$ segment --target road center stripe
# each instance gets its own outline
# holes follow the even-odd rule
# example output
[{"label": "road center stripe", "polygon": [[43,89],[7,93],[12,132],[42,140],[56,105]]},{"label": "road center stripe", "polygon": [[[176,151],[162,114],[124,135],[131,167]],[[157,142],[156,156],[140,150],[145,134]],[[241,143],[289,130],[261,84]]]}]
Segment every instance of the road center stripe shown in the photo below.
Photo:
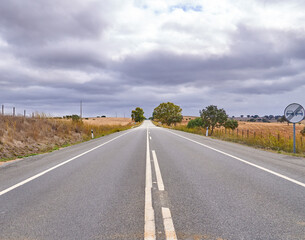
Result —
[{"label": "road center stripe", "polygon": [[164,223],[164,227],[166,238],[166,240],[177,240],[177,238],[173,222],[171,215],[170,210],[171,209],[167,208],[162,207],[162,214]]},{"label": "road center stripe", "polygon": [[152,152],[154,163],[156,173],[157,183],[159,191],[164,191],[164,186],[162,177],[158,162],[155,150],[152,151]]},{"label": "road center stripe", "polygon": [[155,240],[156,238],[155,231],[155,227],[154,210],[152,206],[152,198],[151,194],[152,190],[152,173],[151,168],[150,153],[149,142],[149,138],[148,127],[147,129],[147,138],[146,159],[146,175],[145,196],[145,214],[144,235],[144,239],[147,240]]}]

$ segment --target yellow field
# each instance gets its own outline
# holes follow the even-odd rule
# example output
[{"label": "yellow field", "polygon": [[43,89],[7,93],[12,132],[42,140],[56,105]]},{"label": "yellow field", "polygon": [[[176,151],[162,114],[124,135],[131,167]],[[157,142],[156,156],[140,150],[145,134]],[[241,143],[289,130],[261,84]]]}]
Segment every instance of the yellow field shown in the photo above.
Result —
[{"label": "yellow field", "polygon": [[113,118],[109,117],[107,118],[93,118],[83,119],[83,122],[86,124],[94,125],[98,126],[107,125],[118,125],[125,126],[133,122],[131,118]]},{"label": "yellow field", "polygon": [[[239,122],[239,126],[238,127],[239,131],[245,130],[244,131],[250,130],[248,131],[252,133],[256,132],[258,134],[264,133],[262,134],[270,133],[274,135],[279,133],[280,135],[284,137],[288,137],[293,135],[293,124],[281,123],[267,123],[247,122]],[[298,136],[300,132],[304,127],[304,124],[296,124],[296,132]]]}]

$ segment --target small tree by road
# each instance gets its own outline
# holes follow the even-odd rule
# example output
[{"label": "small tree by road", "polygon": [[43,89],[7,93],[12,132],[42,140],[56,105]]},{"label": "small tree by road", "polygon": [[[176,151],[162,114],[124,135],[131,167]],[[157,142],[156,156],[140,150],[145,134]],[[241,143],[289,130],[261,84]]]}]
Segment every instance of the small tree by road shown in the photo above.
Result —
[{"label": "small tree by road", "polygon": [[132,110],[131,116],[133,121],[138,122],[143,122],[141,121],[145,120],[144,113],[143,109],[139,107],[138,107],[134,110]]},{"label": "small tree by road", "polygon": [[200,117],[193,119],[188,122],[187,127],[188,128],[203,127],[204,124],[202,118]]},{"label": "small tree by road", "polygon": [[200,115],[203,121],[203,126],[205,127],[209,127],[211,130],[211,134],[212,136],[215,127],[219,127],[224,125],[227,120],[228,117],[224,109],[218,109],[217,106],[213,105],[211,105],[200,111]]},{"label": "small tree by road", "polygon": [[237,121],[233,119],[228,119],[224,124],[224,126],[225,128],[234,130],[235,129],[238,127],[238,121]]},{"label": "small tree by road", "polygon": [[171,124],[175,124],[182,121],[183,117],[181,113],[182,111],[182,109],[178,106],[173,103],[169,102],[165,103],[162,103],[157,107],[154,109],[153,116],[154,119],[159,121],[163,124],[167,124],[169,127]]}]

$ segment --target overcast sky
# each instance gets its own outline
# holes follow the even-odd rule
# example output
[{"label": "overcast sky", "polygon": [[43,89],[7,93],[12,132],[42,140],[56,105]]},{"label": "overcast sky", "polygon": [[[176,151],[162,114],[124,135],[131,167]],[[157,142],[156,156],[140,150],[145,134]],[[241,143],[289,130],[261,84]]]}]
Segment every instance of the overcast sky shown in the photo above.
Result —
[{"label": "overcast sky", "polygon": [[305,0],[195,0],[191,1],[177,0],[7,0],[0,3],[0,104],[4,104],[8,113],[14,105],[21,114],[25,108],[28,112],[37,111],[54,115],[79,114],[79,101],[83,100],[84,116],[106,115],[111,116],[129,116],[132,109],[138,106],[143,108],[147,117],[151,116],[153,109],[161,103],[169,101],[181,106],[185,115],[199,115],[199,110],[211,104],[225,109],[229,115],[252,114],[283,114],[284,108],[293,101],[305,105]]}]

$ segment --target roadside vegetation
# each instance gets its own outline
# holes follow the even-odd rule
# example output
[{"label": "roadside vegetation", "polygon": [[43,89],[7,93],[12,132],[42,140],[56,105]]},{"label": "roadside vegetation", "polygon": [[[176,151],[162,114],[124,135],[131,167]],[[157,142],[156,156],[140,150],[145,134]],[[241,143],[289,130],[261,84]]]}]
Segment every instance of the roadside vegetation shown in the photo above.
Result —
[{"label": "roadside vegetation", "polygon": [[182,111],[181,107],[173,103],[169,102],[166,103],[162,103],[157,107],[154,109],[152,118],[157,121],[159,121],[163,124],[167,124],[167,126],[170,126],[172,124],[176,125],[176,124],[181,122],[183,117],[181,113]]},{"label": "roadside vegetation", "polygon": [[131,116],[133,121],[137,122],[141,122],[145,120],[147,118],[145,118],[143,109],[139,107],[138,107],[134,110],[132,110]]},{"label": "roadside vegetation", "polygon": [[17,158],[33,155],[40,153],[56,150],[62,147],[89,140],[91,139],[91,130],[93,130],[94,136],[96,138],[116,132],[117,132],[131,128],[134,124],[131,123],[123,126],[121,125],[98,125],[85,123],[76,115],[68,119],[59,119],[49,118],[42,115],[37,115],[33,118],[6,116],[0,115],[0,161],[5,161]]},{"label": "roadside vegetation", "polygon": [[[205,135],[208,127],[208,135],[214,138],[235,142],[264,149],[276,151],[280,153],[293,153],[293,138],[292,125],[285,124],[285,119],[278,123],[265,123],[239,122],[233,119],[229,119],[224,109],[218,109],[217,106],[211,105],[200,111],[200,116],[194,119],[190,119],[186,124],[177,124],[173,125],[169,124],[165,124],[157,119],[154,119],[154,123],[159,126],[201,135]],[[304,125],[299,124],[297,125],[296,146],[296,153],[300,156],[305,157],[305,129]]]}]

